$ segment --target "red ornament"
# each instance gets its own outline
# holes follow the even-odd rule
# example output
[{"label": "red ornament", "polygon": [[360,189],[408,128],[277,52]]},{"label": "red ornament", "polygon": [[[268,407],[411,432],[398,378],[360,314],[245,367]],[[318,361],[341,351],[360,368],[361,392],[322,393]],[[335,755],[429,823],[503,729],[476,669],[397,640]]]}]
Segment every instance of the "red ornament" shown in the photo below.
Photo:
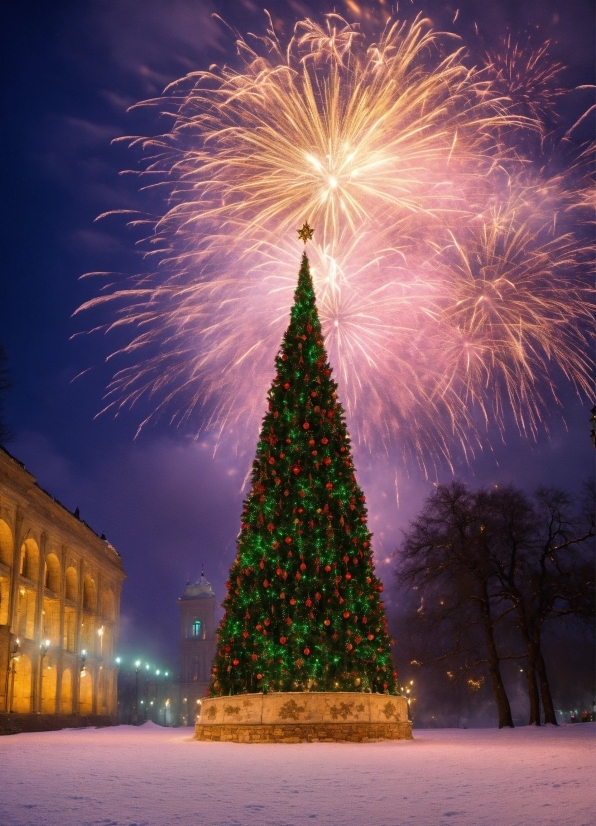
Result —
[{"label": "red ornament", "polygon": [[309,444],[311,447],[315,445],[315,441],[314,439],[310,439],[309,442]]},{"label": "red ornament", "polygon": [[260,623],[256,625],[256,630],[261,631],[263,627]]},{"label": "red ornament", "polygon": [[331,622],[328,618],[324,620],[324,624],[325,626],[329,626],[331,623]]},{"label": "red ornament", "polygon": [[362,639],[358,634],[354,639],[357,645],[358,644],[361,642]]},{"label": "red ornament", "polygon": [[258,673],[256,676],[257,680],[261,680],[263,676],[262,674]]},{"label": "red ornament", "polygon": [[233,663],[234,666],[238,666],[239,664],[239,660],[234,658]]},{"label": "red ornament", "polygon": [[350,579],[351,581],[352,575],[350,573],[346,573],[345,575],[345,579],[349,581]]},{"label": "red ornament", "polygon": [[374,640],[374,634],[369,634],[367,637],[368,640],[370,641]]},{"label": "red ornament", "polygon": [[308,656],[310,654],[310,650],[308,647],[304,649],[304,654]]},{"label": "red ornament", "polygon": [[312,601],[310,598],[305,601],[305,605],[308,607],[311,607],[312,605]]},{"label": "red ornament", "polygon": [[302,571],[306,570],[306,565],[303,561],[300,566],[300,570]]},{"label": "red ornament", "polygon": [[290,383],[288,382],[287,381],[284,385],[284,389],[288,390],[290,387]]},{"label": "red ornament", "polygon": [[285,538],[285,543],[289,545],[292,544],[292,538],[288,536],[288,537]]},{"label": "red ornament", "polygon": [[296,465],[292,469],[294,473],[294,474],[298,475],[296,474],[300,473],[300,467]]},{"label": "red ornament", "polygon": [[293,605],[297,604],[296,603],[296,599],[292,597],[290,600],[290,604]]},{"label": "red ornament", "polygon": [[281,638],[280,636],[280,643],[283,645],[287,642],[287,638],[282,636]]},{"label": "red ornament", "polygon": [[254,652],[251,656],[251,660],[254,661],[256,661],[258,658],[257,654],[254,654]]},{"label": "red ornament", "polygon": [[325,445],[328,444],[328,440],[329,441],[327,437],[324,437],[321,439],[321,443]]},{"label": "red ornament", "polygon": [[350,612],[348,611],[344,611],[343,616],[345,619],[349,618],[350,614]]},{"label": "red ornament", "polygon": [[331,464],[331,460],[329,457],[325,457],[323,460],[323,463],[327,466],[329,466]]},{"label": "red ornament", "polygon": [[310,424],[308,422],[304,422],[303,425],[303,429],[308,430],[310,428]]},{"label": "red ornament", "polygon": [[381,592],[384,590],[383,586],[381,583],[378,587],[378,591]]},{"label": "red ornament", "polygon": [[351,643],[349,643],[346,645],[346,649],[349,651],[351,651],[353,647]]},{"label": "red ornament", "polygon": [[326,485],[326,488],[330,490],[333,488],[333,484],[330,482],[329,481]]},{"label": "red ornament", "polygon": [[349,557],[346,555],[344,555],[343,560],[344,563],[348,563],[349,561]]},{"label": "red ornament", "polygon": [[271,619],[267,618],[264,620],[264,624],[267,626],[269,626],[271,621],[269,620]]},{"label": "red ornament", "polygon": [[244,630],[242,634],[243,638],[247,639],[249,635],[248,631]]}]

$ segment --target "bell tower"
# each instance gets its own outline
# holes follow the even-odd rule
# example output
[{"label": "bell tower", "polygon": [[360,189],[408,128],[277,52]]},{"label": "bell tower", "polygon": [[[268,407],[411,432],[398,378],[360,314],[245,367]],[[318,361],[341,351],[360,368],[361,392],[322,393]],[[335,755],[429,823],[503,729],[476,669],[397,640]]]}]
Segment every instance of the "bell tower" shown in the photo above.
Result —
[{"label": "bell tower", "polygon": [[183,594],[179,599],[181,626],[180,649],[181,654],[180,705],[180,715],[187,725],[193,725],[198,712],[197,703],[205,694],[210,682],[212,665],[216,650],[216,635],[215,616],[216,598],[210,584],[205,578],[202,570],[200,579],[193,584],[187,583]]}]

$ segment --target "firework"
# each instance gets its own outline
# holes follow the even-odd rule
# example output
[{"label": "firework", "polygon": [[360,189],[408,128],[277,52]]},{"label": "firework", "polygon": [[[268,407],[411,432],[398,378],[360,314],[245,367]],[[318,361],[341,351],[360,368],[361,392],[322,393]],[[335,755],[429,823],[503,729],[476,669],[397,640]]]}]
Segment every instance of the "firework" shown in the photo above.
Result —
[{"label": "firework", "polygon": [[[150,398],[150,417],[166,413],[173,422],[221,429],[258,425],[275,352],[288,319],[299,253],[295,230],[307,218],[317,233],[309,250],[323,327],[353,432],[369,444],[397,442],[424,462],[428,456],[448,457],[455,443],[469,450],[478,442],[477,415],[501,425],[509,408],[522,428],[534,432],[545,406],[545,391],[556,398],[554,364],[582,393],[588,386],[586,291],[577,278],[584,247],[573,231],[553,223],[551,211],[571,215],[571,199],[561,181],[536,180],[525,167],[511,136],[544,130],[533,109],[520,114],[510,93],[520,59],[502,65],[492,56],[492,72],[467,68],[464,51],[455,37],[434,32],[422,17],[408,25],[390,20],[377,42],[370,43],[359,28],[332,14],[321,25],[304,19],[285,48],[271,28],[252,44],[237,36],[242,69],[221,68],[193,73],[168,87],[161,98],[141,104],[155,107],[171,121],[170,131],[157,137],[125,139],[144,153],[147,186],[163,186],[168,209],[151,227],[147,257],[160,265],[126,285],[88,303],[85,308],[112,301],[117,309],[113,325],[132,329],[131,342],[118,353],[130,358],[109,386],[108,407],[117,408]],[[550,80],[539,53],[534,84]]]},{"label": "firework", "polygon": [[504,97],[510,99],[513,107],[522,114],[532,118],[536,123],[544,124],[548,121],[556,119],[558,100],[566,94],[566,90],[560,85],[560,76],[564,67],[561,63],[551,60],[549,53],[549,42],[534,47],[530,40],[521,45],[509,35],[500,42],[500,47],[487,53],[485,62],[493,90]]}]

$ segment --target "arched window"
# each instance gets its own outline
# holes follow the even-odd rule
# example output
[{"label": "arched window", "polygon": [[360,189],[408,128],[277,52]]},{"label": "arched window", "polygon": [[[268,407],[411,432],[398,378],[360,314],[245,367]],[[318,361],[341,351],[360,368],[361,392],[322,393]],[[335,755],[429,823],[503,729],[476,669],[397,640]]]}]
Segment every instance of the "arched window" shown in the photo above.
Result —
[{"label": "arched window", "polygon": [[89,612],[93,612],[96,610],[97,600],[97,589],[94,581],[90,575],[86,574],[83,581],[83,609]]},{"label": "arched window", "polygon": [[36,542],[32,539],[28,539],[22,544],[21,551],[21,557],[20,574],[30,580],[36,583],[39,571],[39,550]]},{"label": "arched window", "polygon": [[0,561],[9,566],[12,566],[12,558],[13,542],[11,530],[6,522],[0,519]]},{"label": "arched window", "polygon": [[192,636],[197,638],[201,636],[202,624],[201,619],[194,619],[192,625]]},{"label": "arched window", "polygon": [[46,556],[45,576],[44,583],[45,587],[55,593],[59,593],[60,587],[60,564],[57,556],[53,553]]},{"label": "arched window", "polygon": [[77,601],[77,573],[75,567],[69,566],[66,571],[66,599],[73,602]]}]

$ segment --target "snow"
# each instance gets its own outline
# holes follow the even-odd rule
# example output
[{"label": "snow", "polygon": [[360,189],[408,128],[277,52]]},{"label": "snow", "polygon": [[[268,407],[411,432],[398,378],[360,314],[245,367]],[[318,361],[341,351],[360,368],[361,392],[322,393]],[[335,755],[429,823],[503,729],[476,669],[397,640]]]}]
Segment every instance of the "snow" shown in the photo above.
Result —
[{"label": "snow", "polygon": [[415,741],[391,741],[363,744],[235,744],[192,741],[192,729],[164,729],[149,723],[141,727],[69,730],[0,737],[0,826],[303,826],[403,826],[589,826],[596,824],[594,724],[508,730],[484,729],[449,729],[415,730]]}]

